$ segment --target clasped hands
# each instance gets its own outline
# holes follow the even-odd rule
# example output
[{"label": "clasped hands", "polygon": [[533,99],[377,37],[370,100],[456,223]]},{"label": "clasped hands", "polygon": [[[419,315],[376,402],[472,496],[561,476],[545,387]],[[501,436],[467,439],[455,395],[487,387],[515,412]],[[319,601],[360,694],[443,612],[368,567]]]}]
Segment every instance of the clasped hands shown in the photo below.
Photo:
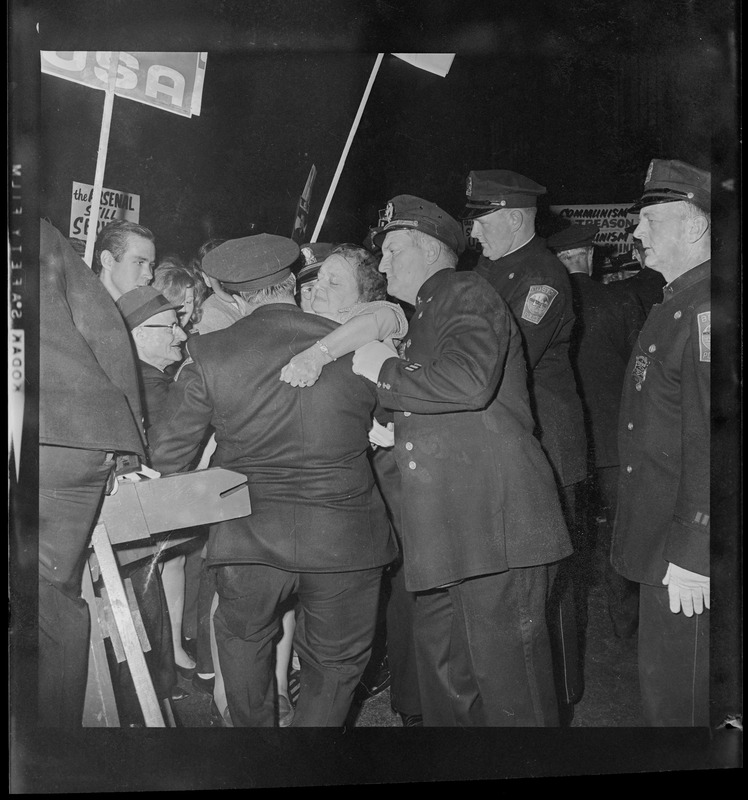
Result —
[{"label": "clasped hands", "polygon": [[294,356],[281,371],[280,379],[295,387],[305,387],[314,385],[320,376],[323,366],[332,360],[318,347],[312,347]]}]

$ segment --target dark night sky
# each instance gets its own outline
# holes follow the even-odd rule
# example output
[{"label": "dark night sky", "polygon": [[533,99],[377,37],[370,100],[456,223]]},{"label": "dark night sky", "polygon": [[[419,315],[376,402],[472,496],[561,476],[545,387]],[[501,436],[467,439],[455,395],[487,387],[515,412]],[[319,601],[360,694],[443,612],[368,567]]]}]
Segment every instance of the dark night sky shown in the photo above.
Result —
[{"label": "dark night sky", "polygon": [[[548,186],[550,203],[627,202],[638,195],[650,157],[675,157],[709,168],[715,127],[730,130],[734,87],[730,82],[732,5],[691,0],[551,3],[494,3],[465,10],[449,2],[429,3],[429,15],[419,22],[407,9],[414,5],[349,2],[331,18],[332,3],[300,4],[218,2],[214,3],[19,3],[37,7],[41,49],[206,50],[208,55],[201,116],[188,119],[116,97],[104,186],[141,194],[141,222],[155,231],[160,251],[175,250],[189,256],[208,235],[245,236],[252,221],[266,231],[290,235],[297,200],[313,162],[318,168],[307,235],[311,236],[378,50],[457,52],[447,78],[428,74],[387,54],[383,62],[319,239],[361,241],[387,199],[399,193],[419,194],[458,214],[462,206],[465,176],[470,169],[507,168],[519,171]],[[46,75],[41,77],[41,212],[68,233],[71,181],[93,182],[104,93]],[[658,113],[641,115],[643,91],[660,107]],[[79,14],[60,13],[71,5]]]}]

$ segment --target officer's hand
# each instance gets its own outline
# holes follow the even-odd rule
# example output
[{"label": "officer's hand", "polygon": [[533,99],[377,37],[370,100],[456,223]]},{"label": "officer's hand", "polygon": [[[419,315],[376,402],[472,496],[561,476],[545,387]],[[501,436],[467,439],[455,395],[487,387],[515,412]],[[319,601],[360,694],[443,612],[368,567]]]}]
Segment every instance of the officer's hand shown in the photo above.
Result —
[{"label": "officer's hand", "polygon": [[383,363],[387,360],[396,356],[391,349],[381,342],[375,341],[366,344],[356,350],[353,357],[352,371],[356,374],[361,375],[376,384]]},{"label": "officer's hand", "polygon": [[389,422],[386,427],[381,425],[376,419],[373,419],[373,426],[369,433],[369,441],[375,448],[378,446],[388,448],[394,446],[394,422]]},{"label": "officer's hand", "polygon": [[310,386],[314,384],[320,376],[322,368],[325,362],[323,353],[316,348],[312,348],[294,356],[288,364],[281,371],[280,379],[294,386]]},{"label": "officer's hand", "polygon": [[668,587],[670,609],[671,613],[678,613],[681,609],[686,617],[691,617],[694,613],[701,614],[705,608],[710,609],[710,578],[690,571],[675,564],[669,562],[666,574],[662,582]]}]

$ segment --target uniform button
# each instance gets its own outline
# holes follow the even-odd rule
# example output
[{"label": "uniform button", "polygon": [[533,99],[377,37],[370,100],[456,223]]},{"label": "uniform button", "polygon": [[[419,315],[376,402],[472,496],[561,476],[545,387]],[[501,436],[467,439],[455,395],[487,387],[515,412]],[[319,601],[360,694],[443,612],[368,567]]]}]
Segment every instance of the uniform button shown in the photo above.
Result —
[{"label": "uniform button", "polygon": [[628,430],[633,430],[633,428],[634,426],[632,422],[629,422],[627,425]]},{"label": "uniform button", "polygon": [[682,315],[682,313],[679,309],[679,311],[676,311],[674,315],[674,319],[680,319]]},{"label": "uniform button", "polygon": [[516,273],[510,273],[508,276],[509,279],[513,279],[513,278],[515,274]]},{"label": "uniform button", "polygon": [[411,412],[406,412],[408,411],[402,413],[405,417],[407,417],[411,416]]},{"label": "uniform button", "polygon": [[419,312],[418,317],[418,319],[422,318],[423,314],[423,312]]},{"label": "uniform button", "polygon": [[650,353],[654,353],[656,350],[656,345],[652,344],[653,345],[650,345],[648,349]]},{"label": "uniform button", "polygon": [[412,461],[410,461],[408,465],[411,470],[417,469],[416,468],[416,462]]},{"label": "uniform button", "polygon": [[409,451],[413,449],[413,443],[411,442],[406,442],[405,446],[406,450],[408,450]]},{"label": "uniform button", "polygon": [[642,387],[642,385],[637,383],[635,387],[636,391],[641,391]]},{"label": "uniform button", "polygon": [[405,347],[410,347],[411,345],[411,339],[407,340]]},{"label": "uniform button", "polygon": [[631,465],[628,465],[626,468],[626,472],[629,473],[631,473],[633,469]]}]

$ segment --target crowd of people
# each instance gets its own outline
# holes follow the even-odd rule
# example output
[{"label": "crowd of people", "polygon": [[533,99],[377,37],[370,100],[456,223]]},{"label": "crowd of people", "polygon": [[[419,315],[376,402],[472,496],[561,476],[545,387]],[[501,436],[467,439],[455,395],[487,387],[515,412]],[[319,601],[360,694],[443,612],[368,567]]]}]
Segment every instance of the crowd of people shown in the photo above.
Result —
[{"label": "crowd of people", "polygon": [[[592,552],[605,548],[608,610],[615,635],[636,636],[645,725],[708,726],[709,583],[710,175],[682,161],[654,159],[648,168],[633,234],[642,269],[630,280],[604,284],[593,275],[594,227],[573,224],[545,239],[536,233],[537,204],[547,188],[514,171],[471,170],[461,221],[430,200],[403,194],[392,197],[364,243],[308,243],[268,233],[207,241],[189,263],[173,254],[157,258],[152,230],[120,219],[99,232],[90,270],[65,236],[41,220],[39,719],[43,725],[73,728],[82,725],[90,621],[80,587],[91,535],[103,499],[126,474],[147,468],[151,477],[218,466],[247,476],[252,513],[189,531],[190,541],[120,567],[130,580],[150,646],[146,659],[157,697],[167,704],[184,698],[177,674],[213,697],[216,717],[225,726],[343,726],[366,674],[387,669],[368,685],[390,686],[392,706],[406,726],[569,726],[584,689],[584,634]],[[144,725],[127,663],[110,665],[122,725]],[[477,262],[465,267],[466,226],[483,251]]]}]

